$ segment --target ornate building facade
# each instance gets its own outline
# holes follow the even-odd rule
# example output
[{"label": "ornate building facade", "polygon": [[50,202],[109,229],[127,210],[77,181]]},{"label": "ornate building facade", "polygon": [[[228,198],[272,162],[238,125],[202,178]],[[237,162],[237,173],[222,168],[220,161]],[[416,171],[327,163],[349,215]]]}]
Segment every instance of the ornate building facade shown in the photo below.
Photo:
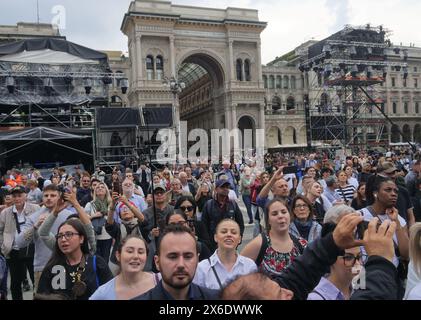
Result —
[{"label": "ornate building facade", "polygon": [[232,8],[218,9],[176,5],[166,1],[137,0],[132,2],[123,20],[121,30],[127,36],[130,56],[130,89],[128,97],[130,106],[147,107],[172,106],[173,96],[168,87],[163,83],[164,79],[175,77],[186,84],[186,89],[180,93],[180,119],[188,121],[188,128],[202,128],[207,130],[222,128],[230,129],[234,128],[247,129],[265,128],[264,91],[261,60],[260,33],[266,28],[266,23],[259,21],[257,10]]}]

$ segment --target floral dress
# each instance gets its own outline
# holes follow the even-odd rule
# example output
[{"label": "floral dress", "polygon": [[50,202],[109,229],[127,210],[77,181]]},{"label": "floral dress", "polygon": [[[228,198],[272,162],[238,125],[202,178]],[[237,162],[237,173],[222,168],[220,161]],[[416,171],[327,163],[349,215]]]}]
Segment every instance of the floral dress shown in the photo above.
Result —
[{"label": "floral dress", "polygon": [[287,253],[282,253],[277,251],[272,247],[270,238],[268,235],[264,235],[266,238],[268,244],[262,261],[259,267],[259,271],[263,272],[272,278],[279,276],[295,259],[297,257],[301,255],[303,250],[307,245],[307,241],[301,238],[296,238],[291,235],[294,244],[292,250]]}]

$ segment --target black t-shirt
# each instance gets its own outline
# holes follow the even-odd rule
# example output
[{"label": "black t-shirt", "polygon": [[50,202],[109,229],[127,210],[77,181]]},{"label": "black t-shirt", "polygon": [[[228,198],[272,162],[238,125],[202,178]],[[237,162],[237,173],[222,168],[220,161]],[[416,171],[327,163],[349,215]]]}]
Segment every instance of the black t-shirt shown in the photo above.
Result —
[{"label": "black t-shirt", "polygon": [[405,220],[408,224],[408,221],[407,210],[413,207],[409,193],[407,189],[398,185],[398,197],[396,205],[396,207],[400,216],[405,219]]},{"label": "black t-shirt", "polygon": [[[73,266],[66,264],[62,265],[58,265],[48,269],[44,269],[41,276],[37,292],[43,294],[61,294],[73,300],[72,288],[76,280],[77,271],[79,264]],[[96,274],[94,271],[93,260],[93,256],[89,256],[86,263],[85,269],[82,274],[81,279],[86,284],[87,288],[84,294],[75,300],[88,300],[90,296],[94,293],[99,286],[104,284],[113,278],[113,276],[107,264],[103,258],[99,256],[96,256]],[[63,269],[63,266],[65,271],[65,284],[60,283],[60,273]]]}]

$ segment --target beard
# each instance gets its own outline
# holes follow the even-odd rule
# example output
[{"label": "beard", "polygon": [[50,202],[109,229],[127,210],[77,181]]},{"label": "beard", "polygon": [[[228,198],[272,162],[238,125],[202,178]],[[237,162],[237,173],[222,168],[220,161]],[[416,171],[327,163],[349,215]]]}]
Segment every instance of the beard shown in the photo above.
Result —
[{"label": "beard", "polygon": [[161,272],[162,278],[164,283],[174,289],[178,290],[183,289],[187,287],[192,283],[193,277],[185,272],[185,278],[182,280],[178,280],[176,276],[173,274],[169,275],[162,273]]}]

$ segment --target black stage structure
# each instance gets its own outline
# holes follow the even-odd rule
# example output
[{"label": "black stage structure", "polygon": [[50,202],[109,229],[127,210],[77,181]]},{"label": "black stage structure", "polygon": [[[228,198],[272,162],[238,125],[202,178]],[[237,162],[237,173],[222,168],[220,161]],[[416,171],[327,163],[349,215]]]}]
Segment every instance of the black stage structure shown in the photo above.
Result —
[{"label": "black stage structure", "polygon": [[127,91],[128,81],[124,74],[111,72],[107,55],[62,39],[50,38],[36,38],[0,45],[0,166],[8,168],[18,164],[39,165],[54,162],[58,165],[81,163],[91,170],[96,159],[95,140],[97,109],[108,106],[108,85],[118,80],[123,92]]},{"label": "black stage structure", "polygon": [[[387,148],[389,143],[388,139],[386,122],[393,123],[387,116],[384,109],[386,99],[381,93],[377,91],[378,85],[383,85],[388,72],[392,70],[399,71],[405,79],[408,75],[407,53],[395,48],[387,38],[388,31],[381,26],[375,27],[368,25],[359,27],[347,25],[344,29],[309,47],[308,52],[308,59],[299,65],[300,72],[308,73],[313,72],[320,88],[316,95],[304,97],[306,116],[308,141],[318,141],[331,146],[332,153],[336,149],[349,150],[355,153],[379,147]],[[392,60],[387,59],[392,52],[398,57]],[[413,147],[410,141],[406,141]]]}]

